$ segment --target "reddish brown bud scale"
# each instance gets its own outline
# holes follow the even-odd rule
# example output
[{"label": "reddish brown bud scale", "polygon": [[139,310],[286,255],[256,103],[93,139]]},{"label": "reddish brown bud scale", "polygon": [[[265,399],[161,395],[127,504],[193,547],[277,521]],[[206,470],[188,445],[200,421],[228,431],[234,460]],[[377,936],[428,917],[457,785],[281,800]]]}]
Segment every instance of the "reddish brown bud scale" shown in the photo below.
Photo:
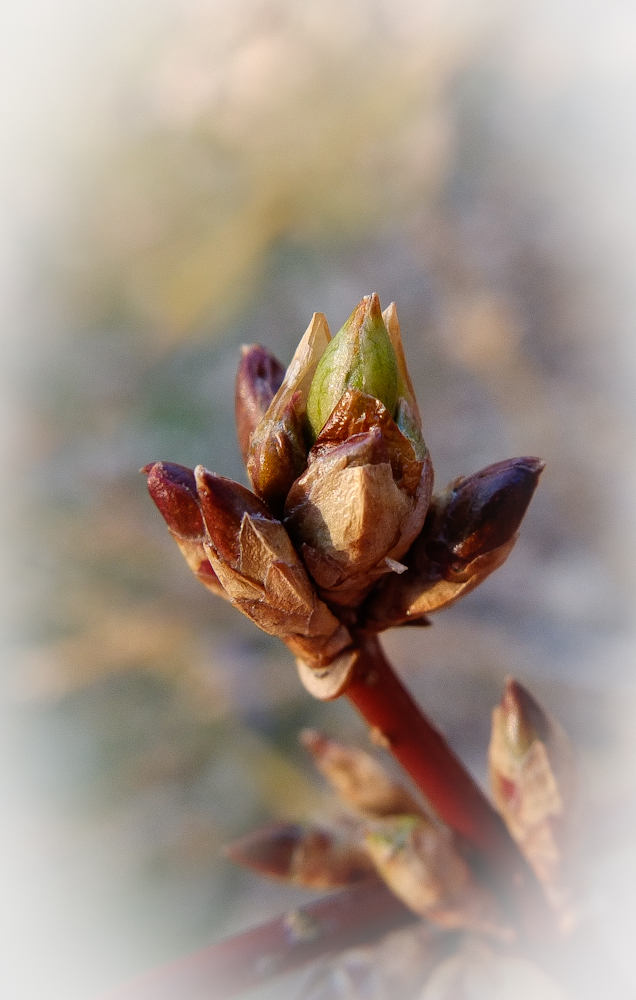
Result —
[{"label": "reddish brown bud scale", "polygon": [[197,493],[194,472],[188,468],[172,463],[159,462],[145,466],[141,471],[147,475],[147,483],[149,492],[167,524],[170,531],[187,563],[200,582],[216,595],[227,598],[227,595],[212,566],[205,551],[205,527]]},{"label": "reddish brown bud scale", "polygon": [[322,429],[307,457],[309,466],[333,448],[357,436],[375,429],[380,435],[385,447],[382,457],[378,457],[373,462],[390,461],[394,478],[399,487],[414,495],[420,478],[423,463],[416,461],[413,446],[402,434],[386,408],[379,400],[355,389],[347,389]]},{"label": "reddish brown bud scale", "polygon": [[285,373],[285,367],[264,347],[256,345],[242,346],[242,355],[236,378],[235,401],[235,411],[237,435],[243,460],[247,461],[251,435],[264,416],[271,402],[282,383]]},{"label": "reddish brown bud scale", "polygon": [[545,462],[535,457],[523,457],[497,463],[461,480],[452,490],[451,497],[445,509],[443,539],[449,551],[461,559],[469,561],[506,543],[517,531],[534,493]]},{"label": "reddish brown bud scale", "polygon": [[341,607],[357,608],[380,576],[402,571],[400,560],[422,528],[432,489],[432,467],[427,452],[421,462],[416,459],[413,444],[401,432],[383,403],[356,388],[346,388],[325,424],[308,456],[308,467],[290,489],[285,506],[285,522],[325,600]]},{"label": "reddish brown bud scale", "polygon": [[409,570],[399,577],[393,575],[378,583],[369,598],[364,613],[365,627],[377,631],[413,621],[448,606],[471,591],[504,562],[515,544],[518,530],[535,490],[545,463],[538,458],[522,457],[494,464],[470,476],[455,481],[443,492],[433,497],[422,532],[404,558]]},{"label": "reddish brown bud scale", "polygon": [[283,881],[309,889],[320,890],[346,887],[375,876],[374,868],[367,854],[351,837],[352,831],[346,836],[318,826],[283,822],[276,822],[251,833],[226,847],[225,852],[232,861],[262,876]]},{"label": "reddish brown bud scale", "polygon": [[293,483],[304,470],[307,464],[306,449],[303,434],[303,419],[298,411],[299,393],[294,393],[284,407],[278,419],[272,419],[267,434],[254,441],[249,451],[247,461],[247,469],[254,491],[277,516],[282,514],[286,498]]},{"label": "reddish brown bud scale", "polygon": [[179,535],[190,538],[198,538],[204,533],[204,525],[198,498],[194,472],[188,468],[172,463],[158,462],[146,466],[141,470],[147,477],[147,486],[151,496],[171,531]]},{"label": "reddish brown bud scale", "polygon": [[507,678],[501,704],[501,708],[506,721],[506,732],[511,750],[519,756],[524,754],[535,740],[545,742],[550,739],[552,726],[544,709],[525,687],[513,678]]},{"label": "reddish brown bud scale", "polygon": [[266,505],[247,489],[234,481],[211,473],[202,466],[197,466],[194,472],[202,513],[210,540],[221,558],[234,567],[238,564],[240,553],[239,533],[244,514],[270,520],[274,520]]}]

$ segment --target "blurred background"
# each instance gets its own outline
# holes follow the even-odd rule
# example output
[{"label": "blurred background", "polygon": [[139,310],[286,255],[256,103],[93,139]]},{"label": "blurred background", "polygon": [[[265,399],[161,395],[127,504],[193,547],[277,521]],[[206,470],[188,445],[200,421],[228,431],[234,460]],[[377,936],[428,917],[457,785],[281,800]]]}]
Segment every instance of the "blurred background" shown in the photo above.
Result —
[{"label": "blurred background", "polygon": [[126,0],[4,0],[0,8],[0,361],[3,468],[2,824],[2,997],[77,1000],[281,911],[301,897],[230,868],[221,845],[268,819],[319,814],[325,795],[297,744],[298,729],[310,724],[365,745],[365,732],[347,705],[312,703],[299,684],[289,652],[202,588],[190,574],[147,494],[138,468],[153,459],[198,464],[245,482],[233,428],[233,381],[241,343],[263,342],[287,363],[314,310],[324,311],[335,333],[362,295],[377,290],[384,305],[395,299],[438,484],[509,456],[536,453],[549,463],[514,552],[506,566],[425,632],[389,633],[385,645],[408,683],[479,779],[484,782],[490,713],[508,673],[518,676],[560,718],[574,741],[588,803],[584,824],[593,847],[585,900],[617,965],[636,986],[633,902],[636,885],[636,657],[634,545],[636,318],[636,8],[627,0]]}]

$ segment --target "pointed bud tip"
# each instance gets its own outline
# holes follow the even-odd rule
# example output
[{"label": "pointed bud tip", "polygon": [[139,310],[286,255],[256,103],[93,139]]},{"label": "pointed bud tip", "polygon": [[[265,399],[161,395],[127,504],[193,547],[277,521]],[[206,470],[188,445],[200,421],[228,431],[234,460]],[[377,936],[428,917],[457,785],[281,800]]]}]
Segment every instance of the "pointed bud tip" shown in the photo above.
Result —
[{"label": "pointed bud tip", "polygon": [[368,317],[368,319],[376,321],[382,318],[382,311],[379,297],[376,292],[364,296],[355,311],[356,319],[359,313],[363,320]]},{"label": "pointed bud tip", "polygon": [[298,824],[282,822],[276,822],[255,831],[224,847],[223,853],[234,863],[264,876],[284,879],[288,877],[294,852],[303,837],[303,828]]},{"label": "pointed bud tip", "polygon": [[533,457],[520,457],[499,462],[463,479],[453,487],[446,515],[445,533],[448,546],[460,559],[471,560],[482,554],[493,551],[511,541],[517,533],[537,486],[539,477],[545,466],[541,459]]},{"label": "pointed bud tip", "polygon": [[252,434],[264,416],[271,402],[282,383],[286,369],[270,351],[258,344],[241,346],[242,355],[237,372],[235,390],[235,412],[237,435],[243,459],[246,461]]},{"label": "pointed bud tip", "polygon": [[156,462],[146,466],[141,470],[147,477],[148,491],[171,531],[185,537],[200,537],[203,531],[203,521],[198,501],[195,476],[191,469],[174,463]]},{"label": "pointed bud tip", "polygon": [[210,539],[219,556],[232,565],[236,563],[239,553],[239,532],[244,514],[272,520],[272,516],[265,504],[246,488],[231,480],[211,472],[199,464],[193,472],[204,522]]},{"label": "pointed bud tip", "polygon": [[504,692],[501,702],[501,706],[506,718],[506,734],[510,744],[519,754],[525,753],[536,739],[545,741],[549,735],[550,723],[542,707],[524,686],[512,677],[507,677]]},{"label": "pointed bud tip", "polygon": [[[530,478],[535,480],[535,487],[539,477],[545,468],[546,464],[545,460],[532,456],[523,456],[509,461],[510,465],[520,473],[525,474]],[[497,463],[505,467],[507,462]]]},{"label": "pointed bud tip", "polygon": [[266,517],[271,519],[271,515],[265,505],[247,488],[232,480],[207,470],[203,465],[197,465],[193,472],[199,497],[208,499],[219,507],[227,509],[227,513],[241,518],[243,513]]},{"label": "pointed bud tip", "polygon": [[374,293],[363,298],[327,347],[318,364],[309,391],[307,406],[307,417],[314,439],[319,433],[347,388],[354,388],[380,400],[386,407],[391,417],[395,415],[398,396],[399,373],[396,355],[383,319],[378,295]]}]

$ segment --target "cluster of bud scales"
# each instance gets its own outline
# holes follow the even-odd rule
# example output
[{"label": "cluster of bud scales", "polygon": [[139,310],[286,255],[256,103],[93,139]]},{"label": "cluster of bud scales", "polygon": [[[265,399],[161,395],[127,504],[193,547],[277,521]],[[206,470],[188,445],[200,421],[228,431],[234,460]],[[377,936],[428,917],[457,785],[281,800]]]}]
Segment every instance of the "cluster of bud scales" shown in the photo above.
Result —
[{"label": "cluster of bud scales", "polygon": [[244,347],[236,384],[236,428],[252,490],[198,466],[194,471],[164,461],[145,466],[149,491],[194,574],[209,590],[228,599],[266,632],[280,636],[301,663],[301,676],[321,675],[350,658],[359,636],[406,624],[427,624],[427,615],[451,604],[472,589],[504,561],[510,551],[544,464],[536,458],[519,458],[501,462],[451,484],[446,490],[433,496],[433,466],[422,434],[421,417],[405,361],[395,304],[382,311],[376,294],[365,297],[333,339],[324,315],[315,313],[287,370],[262,346]]}]

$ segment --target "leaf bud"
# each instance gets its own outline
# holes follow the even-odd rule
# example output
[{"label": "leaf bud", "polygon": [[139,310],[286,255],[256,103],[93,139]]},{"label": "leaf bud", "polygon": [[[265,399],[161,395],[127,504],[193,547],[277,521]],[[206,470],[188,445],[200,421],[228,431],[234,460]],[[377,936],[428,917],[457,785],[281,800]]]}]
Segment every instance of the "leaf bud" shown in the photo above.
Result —
[{"label": "leaf bud", "polygon": [[490,780],[495,802],[509,830],[543,885],[552,904],[568,920],[567,904],[568,892],[565,885],[568,842],[572,833],[577,782],[571,748],[565,732],[555,719],[549,715],[524,686],[508,677],[501,703],[493,711],[489,759]]},{"label": "leaf bud", "polygon": [[377,818],[406,813],[422,816],[422,808],[406,789],[390,775],[373,756],[357,748],[346,746],[329,739],[317,731],[308,729],[302,732],[300,738],[303,745],[312,755],[315,765],[332,786],[345,805],[366,816]]},{"label": "leaf bud", "polygon": [[417,620],[428,614],[448,606],[472,590],[505,561],[515,544],[521,522],[536,488],[545,463],[538,458],[522,457],[494,464],[472,475],[455,481],[443,492],[433,496],[423,529],[404,559],[409,569],[399,577],[393,576],[379,583],[369,597],[364,613],[365,626],[376,631]]},{"label": "leaf bud", "polygon": [[189,468],[172,463],[159,462],[145,466],[141,471],[147,476],[147,484],[150,495],[166,522],[169,530],[192,571],[202,584],[218,596],[228,597],[213,569],[205,550],[205,529],[197,492],[194,473]]},{"label": "leaf bud", "polygon": [[263,416],[252,432],[246,459],[247,469],[253,489],[277,514],[281,512],[289,488],[306,466],[307,449],[304,438],[304,426],[307,398],[316,367],[331,338],[327,322],[323,314],[315,313],[298,346],[280,385]]},{"label": "leaf bud", "polygon": [[468,865],[459,852],[450,833],[422,816],[402,815],[374,823],[365,837],[364,844],[379,874],[391,890],[414,912],[450,929],[474,929],[509,941],[513,936],[511,930],[501,925],[496,900],[489,890],[475,879]]},{"label": "leaf bud", "polygon": [[375,875],[375,870],[367,854],[353,839],[335,831],[316,826],[285,822],[275,822],[253,832],[226,847],[224,852],[232,861],[260,875],[312,890],[325,890],[349,886]]},{"label": "leaf bud", "polygon": [[278,419],[272,419],[268,424],[268,433],[257,438],[250,449],[247,467],[254,490],[265,502],[271,511],[278,515],[282,514],[286,498],[293,483],[306,467],[307,458],[303,430],[303,419],[298,410],[299,393],[295,392],[286,404]]},{"label": "leaf bud", "polygon": [[[496,463],[454,484],[444,511],[443,542],[453,564],[461,561],[467,563],[508,543],[516,534],[534,493],[545,464],[540,458],[524,457]],[[451,572],[459,572],[459,567],[452,566]]]},{"label": "leaf bud", "polygon": [[349,633],[318,598],[283,525],[273,517],[264,503],[250,491],[231,480],[216,475],[199,466],[194,471],[201,510],[207,531],[206,552],[217,575],[234,604],[265,631],[283,639],[295,654],[317,664],[328,663],[351,643]]},{"label": "leaf bud", "polygon": [[243,460],[247,461],[250,440],[253,432],[264,416],[281,384],[285,373],[285,368],[270,351],[259,345],[243,345],[241,359],[237,373],[235,391],[235,411],[237,434]]}]

